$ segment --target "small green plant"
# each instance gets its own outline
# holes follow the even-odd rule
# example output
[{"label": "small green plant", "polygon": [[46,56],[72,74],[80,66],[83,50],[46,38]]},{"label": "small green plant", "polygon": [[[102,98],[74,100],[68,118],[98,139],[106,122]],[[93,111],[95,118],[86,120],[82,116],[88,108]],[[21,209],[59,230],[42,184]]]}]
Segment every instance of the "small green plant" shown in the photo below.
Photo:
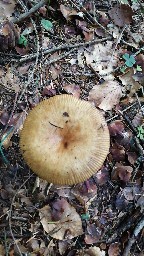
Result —
[{"label": "small green plant", "polygon": [[82,214],[81,217],[82,220],[89,220],[90,218],[90,217],[89,213],[84,213],[86,214]]},{"label": "small green plant", "polygon": [[18,39],[18,44],[22,45],[26,47],[28,43],[28,41],[25,36],[21,34],[19,40]]},{"label": "small green plant", "polygon": [[122,56],[123,58],[124,60],[125,58],[125,65],[128,67],[133,67],[133,66],[136,62],[135,57],[132,55],[128,55],[130,54],[126,53]]},{"label": "small green plant", "polygon": [[141,139],[142,140],[144,140],[144,126],[142,125],[137,127],[138,133],[137,137]]},{"label": "small green plant", "polygon": [[41,24],[43,27],[44,28],[48,31],[52,29],[53,27],[53,25],[49,20],[43,19],[41,20]]}]

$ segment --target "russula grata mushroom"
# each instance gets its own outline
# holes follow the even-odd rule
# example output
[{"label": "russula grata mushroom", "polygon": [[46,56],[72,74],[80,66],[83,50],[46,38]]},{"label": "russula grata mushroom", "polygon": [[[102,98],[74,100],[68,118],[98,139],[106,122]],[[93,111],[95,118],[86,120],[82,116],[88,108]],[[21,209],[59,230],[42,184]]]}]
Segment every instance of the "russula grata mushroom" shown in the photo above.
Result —
[{"label": "russula grata mushroom", "polygon": [[65,183],[70,185],[85,181],[100,169],[109,151],[109,147],[110,141],[108,128],[104,118],[100,111],[93,106],[89,102],[80,100],[70,95],[58,95],[41,102],[31,110],[26,119],[20,136],[20,146],[25,160],[31,169],[40,177],[51,183],[64,185]]}]

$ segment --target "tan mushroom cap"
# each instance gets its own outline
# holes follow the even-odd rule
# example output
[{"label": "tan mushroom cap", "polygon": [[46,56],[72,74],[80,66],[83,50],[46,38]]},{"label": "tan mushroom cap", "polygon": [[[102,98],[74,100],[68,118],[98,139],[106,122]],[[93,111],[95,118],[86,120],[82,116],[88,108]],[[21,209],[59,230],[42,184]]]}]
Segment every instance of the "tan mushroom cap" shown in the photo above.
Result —
[{"label": "tan mushroom cap", "polygon": [[51,183],[58,184],[67,184],[72,185],[86,180],[99,170],[103,163],[109,151],[109,147],[110,141],[108,128],[104,118],[99,110],[92,106],[89,102],[80,100],[70,95],[58,95],[41,102],[33,109],[32,109],[27,117],[20,135],[20,146],[25,160],[31,169],[40,177]]}]

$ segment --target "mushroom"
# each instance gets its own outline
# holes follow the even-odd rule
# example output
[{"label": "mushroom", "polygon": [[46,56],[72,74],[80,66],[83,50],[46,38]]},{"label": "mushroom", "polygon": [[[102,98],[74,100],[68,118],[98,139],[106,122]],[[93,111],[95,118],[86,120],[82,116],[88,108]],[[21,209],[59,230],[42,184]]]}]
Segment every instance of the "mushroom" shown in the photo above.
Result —
[{"label": "mushroom", "polygon": [[20,146],[25,160],[30,168],[40,177],[51,183],[63,185],[69,184],[70,185],[85,181],[100,169],[109,151],[110,138],[109,137],[109,131],[105,120],[101,112],[88,102],[76,98],[71,95],[65,95],[58,95],[43,101],[31,110],[26,119],[20,135]]}]

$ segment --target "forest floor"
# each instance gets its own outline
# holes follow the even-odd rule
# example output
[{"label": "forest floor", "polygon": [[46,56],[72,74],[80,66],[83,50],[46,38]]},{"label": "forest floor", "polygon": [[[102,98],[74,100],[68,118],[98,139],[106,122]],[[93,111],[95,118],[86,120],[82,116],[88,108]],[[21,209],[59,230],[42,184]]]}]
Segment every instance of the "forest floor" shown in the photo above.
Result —
[{"label": "forest floor", "polygon": [[[0,15],[1,22],[0,29],[0,166],[0,256],[38,256],[42,255],[61,256],[140,256],[144,255],[144,219],[143,215],[144,207],[144,182],[143,178],[144,160],[144,59],[143,53],[144,49],[144,4],[140,1],[122,1],[68,0],[54,1],[10,0],[6,1],[1,0]],[[62,94],[71,94],[75,97],[91,102],[101,111],[105,118],[109,129],[111,142],[109,153],[101,169],[85,182],[72,186],[58,186],[50,184],[36,176],[25,163],[19,148],[19,136],[25,119],[29,111],[44,99]]]}]

